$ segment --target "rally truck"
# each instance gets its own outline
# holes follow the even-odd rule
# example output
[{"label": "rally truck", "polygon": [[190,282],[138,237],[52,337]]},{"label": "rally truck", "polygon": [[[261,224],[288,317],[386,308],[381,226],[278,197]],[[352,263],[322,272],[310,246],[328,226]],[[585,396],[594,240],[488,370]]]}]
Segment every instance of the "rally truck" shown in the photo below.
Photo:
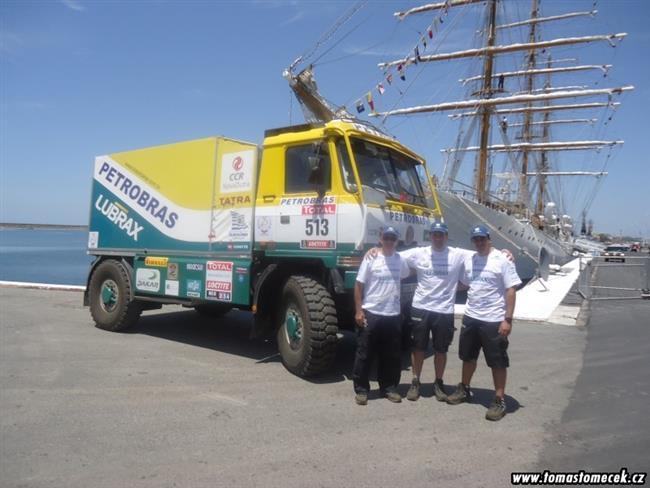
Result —
[{"label": "rally truck", "polygon": [[442,214],[422,158],[374,127],[356,120],[337,119],[332,121],[267,130],[262,145],[221,137],[211,137],[104,155],[95,158],[87,252],[96,257],[90,268],[84,300],[97,327],[118,332],[134,325],[142,312],[170,304],[192,307],[199,312],[216,318],[235,308],[254,313],[252,335],[275,333],[283,363],[289,371],[304,377],[326,370],[334,360],[339,328],[353,328],[353,288],[358,267],[366,250],[378,242],[382,228],[389,225],[399,229],[402,247],[426,244],[431,221]]}]

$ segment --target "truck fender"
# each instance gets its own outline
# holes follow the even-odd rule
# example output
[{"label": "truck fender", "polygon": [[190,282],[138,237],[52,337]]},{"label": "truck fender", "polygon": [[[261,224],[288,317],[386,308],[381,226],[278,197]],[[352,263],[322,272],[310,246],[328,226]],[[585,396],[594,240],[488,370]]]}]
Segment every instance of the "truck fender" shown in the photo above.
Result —
[{"label": "truck fender", "polygon": [[[90,281],[91,277],[98,265],[107,259],[116,258],[119,257],[107,256],[98,256],[91,264],[87,277],[85,290],[84,291],[83,302],[83,306],[89,306],[89,296],[88,296]],[[133,273],[133,267],[124,257],[119,258],[120,263],[124,266],[127,271],[128,278],[129,280],[129,284],[132,285],[131,280]],[[134,287],[130,285],[130,300],[134,300]]]},{"label": "truck fender", "polygon": [[252,306],[254,313],[254,320],[250,335],[250,339],[262,337],[268,333],[272,327],[272,313],[263,297],[262,292],[273,282],[274,272],[278,269],[278,264],[274,263],[267,266],[261,274],[255,285]]}]

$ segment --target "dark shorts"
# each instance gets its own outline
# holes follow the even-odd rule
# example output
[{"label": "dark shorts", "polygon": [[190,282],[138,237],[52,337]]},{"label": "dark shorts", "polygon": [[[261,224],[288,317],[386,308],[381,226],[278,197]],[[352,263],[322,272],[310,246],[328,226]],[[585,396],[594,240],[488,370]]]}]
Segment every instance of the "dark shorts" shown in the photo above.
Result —
[{"label": "dark shorts", "polygon": [[506,368],[510,365],[507,350],[509,342],[507,337],[501,336],[498,331],[501,322],[487,322],[464,316],[462,320],[462,327],[460,332],[459,347],[459,356],[462,361],[476,361],[482,348],[487,364],[490,368]]},{"label": "dark shorts", "polygon": [[425,351],[428,347],[430,335],[432,337],[434,352],[441,353],[446,353],[453,339],[454,333],[454,315],[438,313],[413,307],[411,310],[411,321],[412,327],[411,331],[412,343],[413,348],[418,351]]}]

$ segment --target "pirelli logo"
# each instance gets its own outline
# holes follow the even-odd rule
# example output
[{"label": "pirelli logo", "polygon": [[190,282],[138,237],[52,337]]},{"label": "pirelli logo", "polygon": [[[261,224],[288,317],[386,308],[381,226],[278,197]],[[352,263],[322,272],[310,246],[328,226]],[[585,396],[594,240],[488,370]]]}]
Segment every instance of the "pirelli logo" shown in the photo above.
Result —
[{"label": "pirelli logo", "polygon": [[169,258],[167,257],[159,257],[149,256],[145,258],[145,266],[162,267],[167,267]]}]

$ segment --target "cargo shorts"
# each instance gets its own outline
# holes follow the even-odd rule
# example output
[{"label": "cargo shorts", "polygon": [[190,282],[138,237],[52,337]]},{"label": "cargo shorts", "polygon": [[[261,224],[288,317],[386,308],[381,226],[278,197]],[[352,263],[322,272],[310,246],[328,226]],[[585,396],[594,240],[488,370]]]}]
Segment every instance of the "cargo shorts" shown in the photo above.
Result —
[{"label": "cargo shorts", "polygon": [[462,320],[462,327],[460,332],[459,345],[459,358],[463,361],[476,361],[482,348],[487,365],[491,368],[505,368],[509,367],[509,358],[507,353],[507,349],[509,344],[508,338],[499,334],[498,331],[501,322],[487,322],[472,318],[465,315]]},{"label": "cargo shorts", "polygon": [[454,315],[434,312],[412,307],[411,312],[411,321],[412,327],[411,331],[412,345],[413,349],[419,351],[425,351],[428,347],[430,336],[432,339],[434,352],[441,353],[446,353],[453,339],[454,333]]}]

